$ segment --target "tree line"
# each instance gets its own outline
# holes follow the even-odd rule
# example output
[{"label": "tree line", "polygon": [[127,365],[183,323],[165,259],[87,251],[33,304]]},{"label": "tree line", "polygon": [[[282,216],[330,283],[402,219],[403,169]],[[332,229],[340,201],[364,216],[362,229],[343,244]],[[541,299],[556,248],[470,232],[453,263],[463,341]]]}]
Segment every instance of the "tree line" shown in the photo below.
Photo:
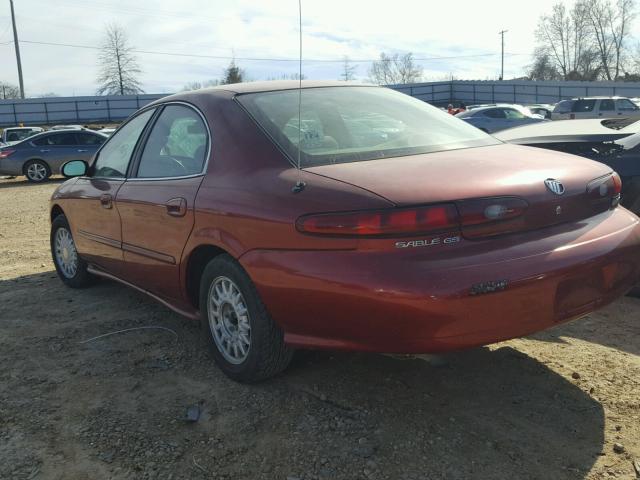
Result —
[{"label": "tree line", "polygon": [[528,77],[533,80],[600,80],[615,81],[626,80],[639,81],[638,65],[631,41],[631,27],[637,13],[635,0],[576,0],[572,7],[560,2],[554,5],[549,13],[542,15],[539,20],[536,32],[536,46],[533,57],[533,61],[528,70]]}]

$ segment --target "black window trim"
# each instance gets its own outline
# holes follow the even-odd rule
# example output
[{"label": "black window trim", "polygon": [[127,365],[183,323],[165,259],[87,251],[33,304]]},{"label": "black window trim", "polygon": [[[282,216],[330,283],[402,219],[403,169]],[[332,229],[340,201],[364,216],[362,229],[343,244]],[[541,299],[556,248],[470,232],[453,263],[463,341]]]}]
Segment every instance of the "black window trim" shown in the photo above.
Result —
[{"label": "black window trim", "polygon": [[131,159],[135,159],[136,152],[139,147],[141,139],[145,136],[150,124],[153,122],[159,110],[158,105],[156,104],[140,109],[118,127],[114,133],[101,144],[94,155],[92,164],[89,167],[89,172],[84,178],[93,178],[103,180],[127,180],[132,162],[130,159],[125,176],[119,176],[115,177],[111,176],[97,176],[93,175],[96,162],[104,146],[108,144],[110,140],[114,137],[115,133],[139,116],[150,110],[155,110],[146,124],[137,141],[132,153]]},{"label": "black window trim", "polygon": [[[149,122],[148,127],[143,134],[136,147],[126,180],[128,182],[177,180],[194,178],[206,175],[208,167],[212,146],[212,137],[209,125],[203,113],[194,105],[188,102],[175,100],[162,103],[155,106],[159,107],[156,113]],[[158,119],[166,107],[171,105],[179,105],[184,106],[196,112],[200,117],[206,129],[207,145],[203,167],[199,173],[180,176],[142,177],[137,177],[140,161],[150,135]]]}]

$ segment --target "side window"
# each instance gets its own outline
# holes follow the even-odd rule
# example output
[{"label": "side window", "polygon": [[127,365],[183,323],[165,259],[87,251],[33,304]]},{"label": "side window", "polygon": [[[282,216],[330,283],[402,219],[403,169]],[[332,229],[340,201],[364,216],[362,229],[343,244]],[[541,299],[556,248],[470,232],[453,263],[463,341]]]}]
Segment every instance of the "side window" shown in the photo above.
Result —
[{"label": "side window", "polygon": [[484,116],[492,118],[506,118],[506,116],[503,110],[499,109],[490,109],[483,112]]},{"label": "side window", "polygon": [[600,103],[600,111],[614,111],[615,109],[614,101],[610,99],[602,99]]},{"label": "side window", "polygon": [[140,114],[131,120],[117,131],[108,141],[101,150],[94,165],[93,172],[93,177],[125,177],[127,168],[132,154],[138,140],[145,126],[153,114],[155,109],[150,109]]},{"label": "side window", "polygon": [[45,137],[45,141],[44,145],[53,146],[68,146],[77,145],[76,137],[74,133],[56,133]]},{"label": "side window", "polygon": [[199,114],[191,108],[181,105],[167,105],[157,119],[150,133],[142,154],[136,177],[145,178],[177,177],[197,174],[201,173],[204,165],[208,141],[206,128]]},{"label": "side window", "polygon": [[634,103],[627,99],[617,99],[615,100],[616,106],[618,111],[633,111],[638,110],[638,105],[637,107]]},{"label": "side window", "polygon": [[525,118],[525,115],[519,111],[514,109],[504,109],[505,114],[507,119],[521,119]]},{"label": "side window", "polygon": [[88,133],[78,133],[76,134],[78,145],[86,145],[91,146],[91,145],[95,146],[100,145],[105,142],[105,138],[100,137],[100,136]]},{"label": "side window", "polygon": [[577,100],[573,105],[572,111],[576,113],[580,113],[589,112],[593,111],[596,101],[597,100]]}]

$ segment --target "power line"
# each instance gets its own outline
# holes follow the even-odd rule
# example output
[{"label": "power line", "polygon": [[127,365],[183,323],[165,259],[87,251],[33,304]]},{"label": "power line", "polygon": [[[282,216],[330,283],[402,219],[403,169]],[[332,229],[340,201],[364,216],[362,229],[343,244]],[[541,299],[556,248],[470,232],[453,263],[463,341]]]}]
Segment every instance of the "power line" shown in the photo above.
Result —
[{"label": "power line", "polygon": [[[178,52],[170,52],[162,51],[133,49],[132,52],[142,54],[146,54],[183,57],[228,60],[258,61],[281,62],[298,62],[300,59],[292,58],[249,57],[242,57],[215,55],[197,54]],[[453,56],[442,56],[420,57],[414,58],[415,61],[430,61],[488,57],[500,55],[497,53],[484,53],[482,54],[459,55]],[[20,40],[21,43],[52,46],[56,46],[96,50],[102,50],[100,46],[38,41],[26,40]],[[345,59],[306,59],[304,63],[342,63]],[[369,63],[377,61],[379,59],[348,59],[352,63]],[[529,55],[531,54],[511,53],[504,53],[509,56],[521,55]]]}]

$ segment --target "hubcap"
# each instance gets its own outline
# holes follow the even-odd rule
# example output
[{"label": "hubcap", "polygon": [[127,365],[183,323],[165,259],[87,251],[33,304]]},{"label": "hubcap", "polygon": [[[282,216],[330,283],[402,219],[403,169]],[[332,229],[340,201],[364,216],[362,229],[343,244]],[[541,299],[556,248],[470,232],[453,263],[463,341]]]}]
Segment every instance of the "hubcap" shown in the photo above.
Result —
[{"label": "hubcap", "polygon": [[27,168],[27,176],[31,179],[36,181],[40,181],[46,178],[47,172],[46,167],[40,163],[31,163]]},{"label": "hubcap", "polygon": [[251,345],[251,329],[248,310],[243,296],[236,284],[227,277],[222,276],[215,279],[210,287],[208,297],[208,317],[210,329],[217,348],[226,360],[234,364],[241,364],[248,356]]},{"label": "hubcap", "polygon": [[54,241],[54,252],[56,261],[61,271],[66,278],[73,278],[76,274],[78,266],[78,261],[77,252],[70,232],[66,228],[62,227],[56,231]]}]

